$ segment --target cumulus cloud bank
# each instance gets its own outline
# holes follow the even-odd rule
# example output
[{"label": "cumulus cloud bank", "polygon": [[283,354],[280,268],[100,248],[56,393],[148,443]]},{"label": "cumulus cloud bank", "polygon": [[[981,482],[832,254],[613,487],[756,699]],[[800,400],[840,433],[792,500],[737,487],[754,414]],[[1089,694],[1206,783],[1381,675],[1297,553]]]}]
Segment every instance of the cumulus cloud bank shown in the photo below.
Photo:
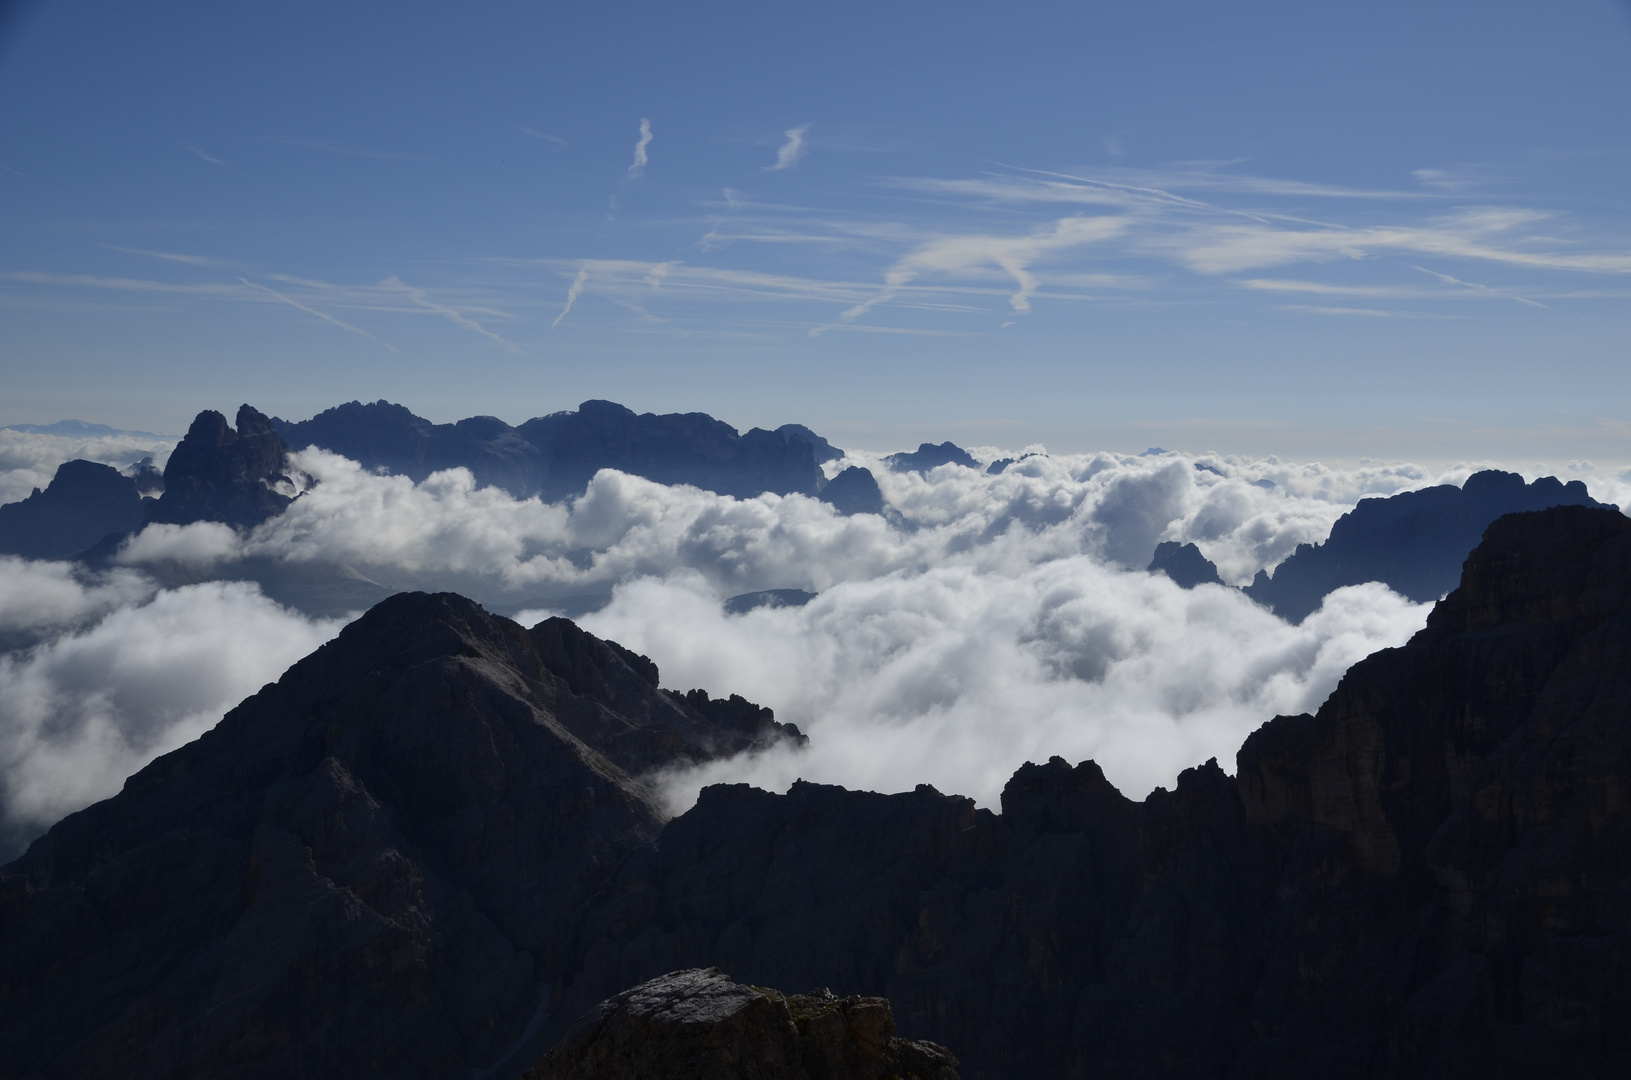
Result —
[{"label": "cumulus cloud bank", "polygon": [[1026,760],[1095,758],[1124,792],[1138,798],[1187,767],[1215,756],[1231,772],[1234,752],[1247,734],[1273,715],[1315,710],[1348,666],[1378,648],[1400,644],[1424,624],[1427,610],[1375,584],[1342,589],[1301,626],[1289,626],[1231,589],[1207,585],[1187,592],[1161,576],[1122,571],[1084,555],[1010,571],[984,574],[968,563],[837,586],[803,608],[759,609],[740,616],[724,615],[705,581],[693,575],[623,585],[611,606],[582,620],[589,629],[659,659],[666,685],[726,688],[768,705],[812,736],[808,751],[777,750],[664,776],[661,783],[673,809],[684,809],[704,783],[745,781],[780,791],[796,778],[895,792],[926,782],[994,808],[1005,780]]},{"label": "cumulus cloud bank", "polygon": [[[125,778],[157,756],[192,740],[216,723],[223,713],[337,632],[343,620],[313,620],[272,603],[252,583],[215,581],[161,591],[127,571],[78,580],[63,564],[0,562],[0,591],[8,617],[38,627],[73,627],[36,646],[0,658],[0,861],[17,853],[22,844],[65,814],[117,792]],[[12,608],[12,598],[31,595],[32,607]]]},{"label": "cumulus cloud bank", "polygon": [[[127,772],[209,726],[224,710],[336,631],[338,621],[281,608],[251,583],[363,581],[378,589],[455,589],[528,623],[550,611],[573,610],[590,629],[651,655],[671,687],[744,694],[809,730],[813,745],[805,754],[773,753],[662,779],[676,807],[710,779],[745,779],[775,787],[798,776],[885,790],[926,782],[992,803],[1011,770],[1026,759],[1095,757],[1131,795],[1171,781],[1179,769],[1216,755],[1227,767],[1242,736],[1276,713],[1315,709],[1349,664],[1377,648],[1403,642],[1427,613],[1375,584],[1338,591],[1302,626],[1291,627],[1225,586],[1184,591],[1143,569],[1160,540],[1195,542],[1233,585],[1327,535],[1333,521],[1364,495],[1387,495],[1443,479],[1411,464],[1336,469],[1313,463],[1173,453],[1022,456],[997,473],[946,465],[925,473],[891,473],[877,456],[856,452],[826,468],[872,467],[891,510],[847,517],[808,495],[733,498],[602,471],[580,498],[553,505],[477,486],[468,470],[446,470],[416,484],[313,448],[289,459],[304,492],[282,516],[244,534],[218,524],[152,525],[125,544],[112,568],[95,574],[63,565],[0,559],[0,631],[13,651],[0,662],[0,767],[7,822],[28,829],[111,791]],[[725,615],[720,601],[738,593],[786,587],[820,593],[808,607]]]},{"label": "cumulus cloud bank", "polygon": [[74,458],[95,461],[122,469],[147,457],[154,458],[154,468],[162,470],[174,445],[173,441],[149,439],[141,436],[125,435],[73,437],[0,429],[0,504],[14,502],[26,498],[33,488],[48,486],[59,465]]}]

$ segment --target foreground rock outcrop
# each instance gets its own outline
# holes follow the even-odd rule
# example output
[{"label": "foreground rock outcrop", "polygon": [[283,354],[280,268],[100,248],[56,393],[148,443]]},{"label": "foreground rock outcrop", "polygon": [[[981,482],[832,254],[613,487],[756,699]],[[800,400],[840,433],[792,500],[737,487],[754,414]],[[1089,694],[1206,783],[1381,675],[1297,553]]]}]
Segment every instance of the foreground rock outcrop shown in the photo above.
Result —
[{"label": "foreground rock outcrop", "polygon": [[453,595],[403,594],[378,606],[229,714],[208,734],[131,776],[120,795],[65,818],[0,873],[0,1076],[82,1077],[375,1076],[439,1078],[529,1064],[547,1043],[532,1044],[582,908],[629,851],[656,836],[664,817],[640,776],[654,767],[724,755],[799,733],[750,703],[660,691],[652,662],[555,618],[528,631]]},{"label": "foreground rock outcrop", "polygon": [[841,1080],[958,1080],[956,1058],[942,1046],[897,1038],[890,1004],[882,998],[838,997],[824,990],[798,996],[737,984],[717,968],[671,972],[606,1000],[579,1020],[564,1041],[524,1076],[524,1080]]}]

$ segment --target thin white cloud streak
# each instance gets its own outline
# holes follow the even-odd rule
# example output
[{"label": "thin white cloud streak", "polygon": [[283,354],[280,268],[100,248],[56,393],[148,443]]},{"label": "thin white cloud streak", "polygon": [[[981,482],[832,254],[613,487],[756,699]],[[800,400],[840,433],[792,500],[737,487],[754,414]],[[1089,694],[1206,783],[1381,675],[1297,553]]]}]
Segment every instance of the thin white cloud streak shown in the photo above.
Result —
[{"label": "thin white cloud streak", "polygon": [[1459,287],[1480,295],[1493,298],[1507,299],[1539,309],[1549,311],[1553,309],[1541,303],[1484,285],[1465,281],[1446,274],[1416,265],[1416,269],[1447,284]]},{"label": "thin white cloud streak", "polygon": [[456,325],[490,339],[513,353],[520,351],[518,346],[466,316],[456,309],[431,299],[426,290],[408,285],[394,275],[380,283],[378,287],[389,292],[397,292],[408,297],[413,304],[427,312],[439,315]]},{"label": "thin white cloud streak", "polygon": [[1017,237],[985,235],[947,237],[928,244],[899,261],[885,273],[884,287],[868,300],[841,313],[844,320],[856,319],[880,304],[890,302],[901,288],[924,275],[966,273],[981,266],[994,265],[1012,277],[1018,287],[1008,298],[1014,312],[1030,312],[1030,299],[1041,283],[1030,271],[1031,264],[1044,256],[1114,237],[1125,231],[1129,221],[1117,216],[1068,217],[1054,222],[1052,228]]},{"label": "thin white cloud streak", "polygon": [[[211,582],[160,592],[108,613],[94,623],[25,652],[0,657],[0,821],[12,839],[38,833],[62,815],[117,792],[124,778],[157,756],[201,735],[228,709],[335,634],[345,620],[311,620],[268,601],[253,584],[239,582]],[[0,590],[14,589],[9,579],[20,573],[13,561],[0,562]],[[88,610],[99,604],[92,586],[79,606]]]},{"label": "thin white cloud streak", "polygon": [[793,168],[806,155],[805,136],[811,125],[806,124],[784,131],[785,143],[778,149],[776,161],[773,165],[766,167],[765,171],[782,171]]},{"label": "thin white cloud streak", "polygon": [[108,249],[123,253],[140,255],[172,262],[201,267],[211,267],[220,265],[218,261],[207,257],[185,254],[131,248],[113,245],[102,245]]},{"label": "thin white cloud streak", "polygon": [[625,178],[630,181],[637,180],[643,176],[649,161],[647,148],[652,140],[652,131],[649,119],[642,117],[639,128],[639,138],[634,148],[633,159]]},{"label": "thin white cloud streak", "polygon": [[568,145],[567,141],[563,138],[536,130],[528,126],[518,124],[518,130],[532,137],[549,142],[557,152],[564,150]]},{"label": "thin white cloud streak", "polygon": [[396,347],[363,330],[326,313],[299,302],[267,286],[241,278],[237,279],[247,286],[261,290],[287,305],[314,316],[341,329],[360,335],[374,341],[393,352],[399,351]]},{"label": "thin white cloud streak", "polygon": [[585,266],[579,269],[576,276],[568,289],[563,308],[551,324],[551,330],[555,329],[570,312],[581,294],[589,275],[589,268]]},{"label": "thin white cloud streak", "polygon": [[194,145],[183,143],[183,147],[205,162],[220,166],[224,166],[229,163],[210,155]]}]

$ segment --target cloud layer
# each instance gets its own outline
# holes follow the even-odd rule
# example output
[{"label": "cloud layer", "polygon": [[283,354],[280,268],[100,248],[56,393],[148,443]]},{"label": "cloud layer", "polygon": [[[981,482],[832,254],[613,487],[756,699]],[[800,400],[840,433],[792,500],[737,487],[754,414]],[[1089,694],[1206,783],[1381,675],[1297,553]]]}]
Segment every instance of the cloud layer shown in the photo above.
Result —
[{"label": "cloud layer", "polygon": [[125,777],[155,757],[197,737],[217,722],[223,713],[337,632],[341,620],[311,620],[268,601],[252,583],[214,581],[160,592],[121,574],[78,584],[56,564],[21,564],[11,559],[0,565],[0,586],[9,600],[30,579],[53,595],[32,608],[36,626],[59,626],[77,613],[82,624],[35,647],[0,658],[0,861],[15,855],[22,844],[63,815],[118,791]]},{"label": "cloud layer", "polygon": [[[928,781],[991,803],[1011,770],[1025,759],[1093,756],[1133,795],[1170,781],[1179,769],[1215,755],[1227,765],[1241,737],[1275,713],[1314,709],[1349,664],[1377,648],[1403,642],[1427,612],[1376,585],[1341,590],[1300,627],[1290,627],[1227,587],[1183,590],[1142,570],[1160,540],[1194,541],[1233,585],[1327,534],[1333,521],[1363,495],[1386,495],[1442,480],[1411,464],[1335,469],[1315,463],[1170,453],[1022,456],[997,474],[947,465],[926,473],[891,473],[876,455],[856,452],[826,467],[870,466],[891,506],[890,514],[845,516],[802,494],[738,499],[602,471],[579,499],[552,505],[477,486],[461,468],[419,482],[371,473],[332,453],[308,449],[289,461],[305,492],[283,515],[246,534],[218,524],[152,525],[126,543],[112,568],[96,574],[61,563],[0,562],[0,724],[0,769],[6,827],[18,837],[115,788],[126,773],[208,727],[223,711],[336,631],[339,622],[281,608],[259,590],[302,580],[319,597],[331,581],[370,582],[373,589],[455,589],[530,622],[550,611],[604,607],[581,622],[658,660],[667,686],[744,694],[812,734],[808,754],[775,754],[663,779],[676,807],[710,779],[743,779],[778,787],[796,776],[887,789]],[[783,587],[820,593],[808,607],[725,615],[720,601],[736,594]],[[1631,482],[1589,474],[1598,497],[1623,494]]]}]

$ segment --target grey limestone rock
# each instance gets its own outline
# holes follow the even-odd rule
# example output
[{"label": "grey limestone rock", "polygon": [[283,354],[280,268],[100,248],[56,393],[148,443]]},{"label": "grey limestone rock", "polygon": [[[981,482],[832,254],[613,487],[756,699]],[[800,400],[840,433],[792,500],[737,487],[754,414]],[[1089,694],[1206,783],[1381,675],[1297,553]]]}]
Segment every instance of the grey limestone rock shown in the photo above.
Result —
[{"label": "grey limestone rock", "polygon": [[956,1057],[939,1045],[898,1038],[889,1001],[873,997],[838,997],[824,989],[800,996],[736,983],[716,967],[671,972],[609,998],[580,1019],[558,1047],[524,1075],[524,1080],[845,1080],[958,1080]]}]

